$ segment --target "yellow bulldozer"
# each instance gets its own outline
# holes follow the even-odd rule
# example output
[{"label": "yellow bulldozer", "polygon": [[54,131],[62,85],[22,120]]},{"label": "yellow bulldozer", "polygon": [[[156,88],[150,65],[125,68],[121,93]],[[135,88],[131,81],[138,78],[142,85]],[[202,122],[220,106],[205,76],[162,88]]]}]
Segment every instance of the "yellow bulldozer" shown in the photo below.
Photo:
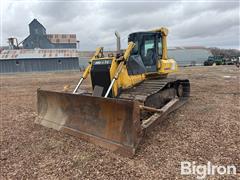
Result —
[{"label": "yellow bulldozer", "polygon": [[[187,101],[190,93],[190,80],[167,76],[177,71],[178,67],[176,61],[172,59],[168,59],[167,52],[167,42],[168,28],[161,28],[155,30],[143,32],[135,32],[130,34],[128,38],[128,46],[124,53],[117,50],[117,53],[104,56],[103,48],[98,48],[89,63],[76,87],[72,93],[48,91],[38,89],[37,94],[37,99],[38,117],[36,122],[44,126],[64,132],[123,155],[130,156],[134,155],[138,146],[147,130],[155,126],[171,112],[177,109]],[[79,93],[81,82],[90,76],[93,91],[89,92]]]}]

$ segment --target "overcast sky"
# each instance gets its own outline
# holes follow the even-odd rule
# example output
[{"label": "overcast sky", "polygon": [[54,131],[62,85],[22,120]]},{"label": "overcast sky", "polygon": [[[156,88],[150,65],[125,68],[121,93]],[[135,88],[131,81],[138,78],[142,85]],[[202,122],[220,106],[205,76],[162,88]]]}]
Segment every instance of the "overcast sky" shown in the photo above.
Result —
[{"label": "overcast sky", "polygon": [[8,36],[18,37],[19,42],[29,35],[28,24],[35,18],[44,25],[48,33],[75,33],[80,41],[80,50],[93,50],[98,46],[104,46],[106,50],[115,49],[115,38],[114,33],[116,29],[120,33],[122,40],[122,46],[126,47],[128,34],[132,32],[152,29],[163,26],[168,27],[169,31],[168,45],[172,47],[175,46],[204,46],[209,47],[232,48],[240,49],[239,44],[240,27],[239,20],[239,0],[232,0],[218,1],[214,0],[188,1],[161,1],[133,0],[121,2],[120,0],[115,1],[107,0],[109,1],[101,0],[87,1],[73,0],[69,2],[58,0],[51,1],[49,0],[0,0],[1,16],[1,45],[6,45]]}]

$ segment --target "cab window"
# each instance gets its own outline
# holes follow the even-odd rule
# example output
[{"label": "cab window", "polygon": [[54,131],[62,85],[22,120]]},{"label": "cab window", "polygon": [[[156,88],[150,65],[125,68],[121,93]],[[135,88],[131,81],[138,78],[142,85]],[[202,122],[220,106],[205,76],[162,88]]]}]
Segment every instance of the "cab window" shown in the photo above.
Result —
[{"label": "cab window", "polygon": [[147,54],[149,51],[150,50],[154,49],[154,40],[146,40],[144,44],[145,47],[144,48],[145,51],[144,56],[147,56]]},{"label": "cab window", "polygon": [[145,36],[143,39],[143,45],[141,49],[141,51],[143,62],[145,66],[152,66],[156,64],[156,59],[155,42],[155,36]]},{"label": "cab window", "polygon": [[158,41],[158,54],[161,58],[162,56],[162,40],[159,36]]}]

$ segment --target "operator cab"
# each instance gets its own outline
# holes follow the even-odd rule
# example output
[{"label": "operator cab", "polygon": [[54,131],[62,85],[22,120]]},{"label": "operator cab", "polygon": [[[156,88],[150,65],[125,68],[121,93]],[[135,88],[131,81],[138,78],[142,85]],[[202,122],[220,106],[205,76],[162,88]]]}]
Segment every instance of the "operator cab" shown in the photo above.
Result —
[{"label": "operator cab", "polygon": [[[129,61],[129,63],[135,63],[132,61],[137,61],[137,62],[140,66],[137,68],[142,69],[140,73],[144,73],[143,70],[144,68],[146,73],[147,72],[156,72],[157,70],[157,60],[162,58],[162,36],[160,32],[137,32],[129,35],[128,40],[128,42],[132,42],[131,41],[135,43],[135,47],[132,51]],[[129,73],[132,74],[139,74],[137,73]],[[140,67],[143,66],[145,67]]]}]

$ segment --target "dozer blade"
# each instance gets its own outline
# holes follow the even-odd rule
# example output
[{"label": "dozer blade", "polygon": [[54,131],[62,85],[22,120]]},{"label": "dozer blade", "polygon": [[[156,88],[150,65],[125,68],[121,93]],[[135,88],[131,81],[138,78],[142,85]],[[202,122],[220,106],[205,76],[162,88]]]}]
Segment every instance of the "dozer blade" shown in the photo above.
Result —
[{"label": "dozer blade", "polygon": [[128,156],[133,156],[142,136],[140,121],[140,111],[138,102],[132,101],[109,98],[95,97],[87,95],[72,94],[60,92],[45,91],[39,89],[37,92],[37,96],[38,118],[36,119],[36,123],[76,136],[87,141],[101,146],[115,152]]}]

